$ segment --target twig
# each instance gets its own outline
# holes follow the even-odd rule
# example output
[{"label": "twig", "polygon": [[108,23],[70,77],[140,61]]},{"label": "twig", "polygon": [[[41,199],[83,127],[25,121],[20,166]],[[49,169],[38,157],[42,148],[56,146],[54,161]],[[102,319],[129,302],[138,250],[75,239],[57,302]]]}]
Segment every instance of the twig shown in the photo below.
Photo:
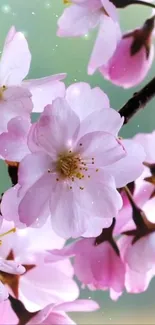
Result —
[{"label": "twig", "polygon": [[136,93],[134,94],[132,98],[128,100],[128,101],[119,111],[120,115],[124,117],[124,124],[127,124],[130,119],[141,109],[155,96],[155,76],[146,86]]},{"label": "twig", "polygon": [[146,1],[140,0],[124,0],[126,1],[118,0],[109,0],[118,8],[124,8],[130,5],[143,5],[148,7],[155,8],[155,5],[152,3]]}]

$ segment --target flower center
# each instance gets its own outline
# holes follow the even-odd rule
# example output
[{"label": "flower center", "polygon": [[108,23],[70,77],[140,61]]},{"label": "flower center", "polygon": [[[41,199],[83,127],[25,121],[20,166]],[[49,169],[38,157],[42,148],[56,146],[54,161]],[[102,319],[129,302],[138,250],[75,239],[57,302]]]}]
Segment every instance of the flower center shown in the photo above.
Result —
[{"label": "flower center", "polygon": [[3,95],[4,91],[8,88],[4,85],[1,87],[0,88],[0,100],[3,100]]},{"label": "flower center", "polygon": [[[80,156],[75,154],[70,151],[68,152],[70,153],[65,153],[60,155],[56,163],[56,170],[61,177],[66,178],[72,178],[76,177],[80,179],[82,179],[84,176],[82,172],[82,170],[84,167],[84,163],[81,159]],[[83,168],[79,166],[83,165]]]}]

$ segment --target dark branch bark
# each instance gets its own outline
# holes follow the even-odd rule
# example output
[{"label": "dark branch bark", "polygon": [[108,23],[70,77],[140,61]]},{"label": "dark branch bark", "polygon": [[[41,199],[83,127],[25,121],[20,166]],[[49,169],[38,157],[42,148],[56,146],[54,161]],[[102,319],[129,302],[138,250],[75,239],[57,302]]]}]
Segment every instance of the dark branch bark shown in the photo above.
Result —
[{"label": "dark branch bark", "polygon": [[119,111],[120,115],[124,117],[124,124],[128,123],[128,122],[139,110],[144,108],[147,104],[155,95],[155,78],[153,78],[146,86],[136,93],[133,96]]},{"label": "dark branch bark", "polygon": [[118,0],[109,0],[118,8],[124,8],[130,5],[143,5],[148,7],[155,8],[155,5],[152,3],[146,2],[148,1],[138,0],[124,0],[126,1]]},{"label": "dark branch bark", "polygon": [[18,325],[25,325],[31,318],[37,314],[37,312],[33,313],[28,312],[25,308],[23,304],[20,300],[16,299],[10,295],[9,294],[9,298],[11,305],[11,306],[13,310],[17,316],[19,320],[19,321]]}]

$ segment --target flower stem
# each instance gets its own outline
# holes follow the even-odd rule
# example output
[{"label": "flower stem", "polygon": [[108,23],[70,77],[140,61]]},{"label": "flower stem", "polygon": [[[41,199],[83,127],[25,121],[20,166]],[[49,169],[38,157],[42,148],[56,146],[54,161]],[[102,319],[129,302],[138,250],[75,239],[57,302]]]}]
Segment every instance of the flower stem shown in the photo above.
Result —
[{"label": "flower stem", "polygon": [[134,5],[132,4],[140,5],[149,6],[147,7],[155,8],[155,5],[149,2],[145,1],[137,0],[139,1],[134,0],[133,1],[129,1],[129,4],[127,5]]},{"label": "flower stem", "polygon": [[9,294],[9,298],[11,305],[11,306],[13,310],[17,316],[19,320],[19,321],[18,325],[25,325],[31,318],[37,314],[37,312],[31,313],[27,311],[23,304],[20,300],[16,299],[10,295]]},{"label": "flower stem", "polygon": [[127,185],[126,187],[125,185],[124,189],[125,191],[129,201],[132,207],[132,218],[138,230],[139,229],[146,229],[146,227],[145,223],[143,219],[145,216],[143,211],[137,206],[131,193]]},{"label": "flower stem", "polygon": [[139,110],[144,108],[148,103],[155,95],[155,76],[146,86],[139,91],[135,93],[134,93],[133,97],[129,99],[127,103],[119,110],[120,115],[123,117],[124,117],[124,124],[127,124],[128,122]]},{"label": "flower stem", "polygon": [[149,2],[140,0],[124,0],[126,1],[118,0],[109,0],[118,8],[124,8],[128,6],[129,5],[143,5],[148,7],[155,8],[155,5]]}]

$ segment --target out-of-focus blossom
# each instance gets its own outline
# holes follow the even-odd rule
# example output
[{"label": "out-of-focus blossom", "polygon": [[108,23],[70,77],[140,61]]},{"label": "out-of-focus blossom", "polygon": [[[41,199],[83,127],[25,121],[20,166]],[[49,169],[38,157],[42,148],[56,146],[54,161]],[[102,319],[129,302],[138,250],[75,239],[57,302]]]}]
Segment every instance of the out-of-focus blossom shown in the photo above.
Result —
[{"label": "out-of-focus blossom", "polygon": [[65,88],[64,84],[60,80],[65,78],[65,74],[61,74],[47,77],[39,79],[26,81],[23,84],[23,80],[27,75],[30,68],[31,58],[31,54],[28,45],[27,41],[23,33],[16,31],[15,27],[12,27],[9,31],[7,36],[5,42],[0,62],[0,129],[0,133],[6,131],[7,126],[7,122],[12,118],[18,116],[22,116],[27,118],[31,112],[34,105],[34,111],[38,111],[43,110],[44,106],[52,101],[55,97],[64,95]]},{"label": "out-of-focus blossom", "polygon": [[74,256],[74,268],[75,274],[82,284],[87,285],[89,289],[94,290],[110,290],[110,295],[112,299],[117,300],[122,293],[124,289],[125,273],[125,267],[118,253],[107,240],[102,243],[97,244],[95,238],[90,238],[88,239],[82,239],[60,250],[52,250],[46,260],[48,262],[52,262],[63,259],[70,256]]},{"label": "out-of-focus blossom", "polygon": [[118,22],[117,12],[116,8],[111,1],[107,0],[87,0],[83,1],[79,0],[67,1],[69,5],[64,11],[62,15],[58,21],[58,30],[57,35],[61,37],[73,37],[82,36],[86,34],[91,30],[99,26],[99,29],[96,41],[93,49],[88,67],[88,73],[93,74],[96,69],[107,63],[109,59],[112,55],[115,50],[120,36],[120,32]]},{"label": "out-of-focus blossom", "polygon": [[[46,254],[45,250],[58,247],[61,248],[64,242],[62,239],[52,232],[50,222],[47,222],[41,229],[24,229],[18,230],[14,233],[4,237],[0,250],[0,257],[3,259],[0,268],[3,273],[1,273],[1,281],[5,284],[5,288],[8,288],[9,293],[23,302],[28,311],[33,312],[41,309],[51,303],[60,303],[64,301],[69,301],[77,298],[79,293],[78,287],[72,278],[73,276],[73,269],[68,259],[65,263],[60,262],[49,265],[47,265],[44,261]],[[17,273],[15,268],[17,265],[22,264],[25,268],[25,273],[20,276],[21,271]],[[2,230],[9,228],[11,223],[4,222],[4,226],[2,226]],[[16,275],[10,275],[11,272]]]},{"label": "out-of-focus blossom", "polygon": [[113,55],[110,59],[107,64],[100,67],[100,71],[103,76],[108,79],[113,83],[117,85],[122,87],[127,88],[135,86],[140,83],[144,79],[148,72],[152,64],[154,57],[154,46],[152,42],[152,35],[154,28],[154,17],[147,20],[143,26],[143,27],[135,30],[123,35],[121,39],[118,43],[117,47]]}]

